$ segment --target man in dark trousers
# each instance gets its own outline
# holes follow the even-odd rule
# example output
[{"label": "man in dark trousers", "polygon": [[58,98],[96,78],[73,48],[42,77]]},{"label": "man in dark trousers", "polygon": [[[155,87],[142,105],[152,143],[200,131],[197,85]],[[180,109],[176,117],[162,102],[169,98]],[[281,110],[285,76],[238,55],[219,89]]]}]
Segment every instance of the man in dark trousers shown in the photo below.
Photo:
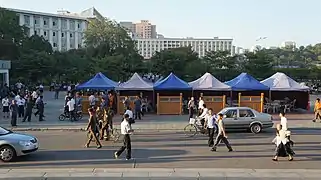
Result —
[{"label": "man in dark trousers", "polygon": [[86,148],[88,148],[92,140],[94,139],[97,145],[97,149],[101,148],[102,146],[99,140],[96,135],[97,122],[96,121],[96,114],[94,109],[93,108],[89,108],[88,110],[89,114],[90,115],[88,124],[86,128],[86,129],[90,135],[85,145]]},{"label": "man in dark trousers", "polygon": [[11,123],[12,127],[13,127],[17,126],[17,122],[18,110],[18,106],[15,100],[12,100],[12,104],[10,105],[11,117]]},{"label": "man in dark trousers", "polygon": [[130,134],[135,131],[134,130],[133,131],[129,122],[129,116],[130,115],[126,114],[124,115],[124,119],[121,124],[121,134],[124,135],[123,144],[123,145],[118,151],[114,153],[114,157],[117,159],[123,152],[126,148],[126,160],[130,160],[131,158],[131,143]]},{"label": "man in dark trousers", "polygon": [[44,118],[44,107],[43,96],[40,96],[39,100],[37,101],[37,105],[39,113],[39,121],[44,121],[43,116]]},{"label": "man in dark trousers", "polygon": [[140,121],[141,119],[141,109],[142,103],[140,98],[138,97],[140,96],[137,96],[135,102],[134,100],[135,112],[135,118],[134,118],[136,121],[137,117]]},{"label": "man in dark trousers", "polygon": [[26,104],[25,112],[24,117],[22,122],[25,122],[27,118],[28,122],[32,121],[31,120],[32,111],[34,104],[32,100],[32,97],[30,96],[27,101]]},{"label": "man in dark trousers", "polygon": [[211,150],[212,151],[216,151],[218,145],[222,140],[228,149],[230,153],[232,150],[233,152],[233,150],[227,139],[227,136],[225,132],[225,129],[223,121],[223,114],[219,113],[221,114],[218,114],[217,124],[218,126],[218,134],[216,138],[215,143]]}]

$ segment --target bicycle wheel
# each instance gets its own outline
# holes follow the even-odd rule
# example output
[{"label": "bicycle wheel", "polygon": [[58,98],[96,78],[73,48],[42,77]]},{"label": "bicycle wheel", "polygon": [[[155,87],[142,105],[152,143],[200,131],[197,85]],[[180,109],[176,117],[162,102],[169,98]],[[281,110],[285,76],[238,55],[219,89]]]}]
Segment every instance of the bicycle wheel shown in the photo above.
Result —
[{"label": "bicycle wheel", "polygon": [[195,125],[191,124],[187,124],[189,125],[185,126],[184,131],[185,135],[189,137],[191,137],[195,136],[197,132],[197,127],[196,129]]},{"label": "bicycle wheel", "polygon": [[64,121],[66,117],[64,116],[66,115],[63,114],[59,115],[58,119],[61,121]]},{"label": "bicycle wheel", "polygon": [[83,116],[81,115],[83,114],[76,114],[76,116],[77,120],[81,120]]},{"label": "bicycle wheel", "polygon": [[120,137],[120,131],[119,133],[117,129],[114,129],[112,133],[113,137],[113,141],[115,142],[119,141]]}]

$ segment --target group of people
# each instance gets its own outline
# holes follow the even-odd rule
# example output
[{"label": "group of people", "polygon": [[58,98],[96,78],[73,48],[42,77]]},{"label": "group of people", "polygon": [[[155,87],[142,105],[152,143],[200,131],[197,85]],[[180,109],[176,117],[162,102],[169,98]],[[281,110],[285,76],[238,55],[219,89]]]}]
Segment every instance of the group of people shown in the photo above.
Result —
[{"label": "group of people", "polygon": [[[105,105],[106,100],[101,100],[103,101],[101,106],[97,107],[93,106],[88,109],[89,115],[89,119],[88,124],[86,128],[89,134],[88,139],[85,145],[86,149],[89,146],[93,139],[97,145],[97,149],[100,149],[102,147],[101,140],[109,140],[110,134],[113,130],[113,121],[112,121],[114,114],[113,110],[109,107]],[[133,122],[132,115],[133,117],[133,112],[129,109],[128,108],[124,114],[123,119],[123,120],[121,124],[121,133],[124,137],[123,138],[123,144],[120,148],[119,150],[114,153],[114,157],[117,158],[126,150],[126,160],[132,159],[131,158],[131,142],[130,135],[133,131],[134,132],[131,126]],[[100,140],[97,135],[97,134],[99,134]]]},{"label": "group of people", "polygon": [[44,121],[44,104],[42,92],[40,89],[35,89],[33,92],[29,91],[18,91],[17,95],[11,97],[7,95],[2,98],[2,104],[3,118],[11,118],[11,126],[16,127],[17,125],[17,120],[18,118],[22,118],[22,122],[28,121],[29,122],[31,121],[32,113],[33,108],[36,107],[37,111],[33,114],[36,116],[39,115],[39,121]]},{"label": "group of people", "polygon": [[[216,151],[217,147],[220,142],[223,142],[227,147],[229,152],[233,151],[233,150],[227,138],[227,137],[224,125],[223,114],[219,114],[215,115],[215,114],[211,108],[208,109],[204,103],[204,101],[200,97],[198,109],[199,114],[198,119],[200,120],[201,124],[207,131],[209,139],[208,140],[208,146],[211,147],[211,151]],[[285,112],[283,110],[279,115],[281,120],[280,123],[276,125],[276,136],[272,142],[276,145],[275,155],[272,161],[278,161],[278,157],[288,157],[288,160],[291,161],[293,160],[294,152],[291,148],[294,144],[290,137],[291,133],[288,129],[287,120],[285,116]],[[192,97],[188,104],[188,106],[190,113],[189,118],[193,118],[193,116],[195,105],[194,100]],[[317,109],[316,114],[321,117],[321,107],[320,99],[317,99],[320,104],[320,109]],[[214,138],[216,129],[217,130],[217,134],[216,138]],[[315,106],[318,108],[319,106]]]}]

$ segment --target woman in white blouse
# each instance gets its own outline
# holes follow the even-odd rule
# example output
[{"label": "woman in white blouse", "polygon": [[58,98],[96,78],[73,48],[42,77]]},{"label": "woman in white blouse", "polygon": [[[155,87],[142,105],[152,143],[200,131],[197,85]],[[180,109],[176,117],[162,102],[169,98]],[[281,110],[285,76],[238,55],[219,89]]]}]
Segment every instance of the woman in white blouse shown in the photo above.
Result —
[{"label": "woman in white blouse", "polygon": [[272,142],[276,144],[276,152],[275,157],[271,160],[276,161],[278,161],[278,158],[279,156],[284,157],[288,157],[288,160],[291,161],[293,160],[294,153],[295,154],[291,148],[289,141],[289,139],[287,138],[289,131],[287,131],[283,130],[280,124],[277,124],[276,129],[277,129],[276,134],[276,136]]}]

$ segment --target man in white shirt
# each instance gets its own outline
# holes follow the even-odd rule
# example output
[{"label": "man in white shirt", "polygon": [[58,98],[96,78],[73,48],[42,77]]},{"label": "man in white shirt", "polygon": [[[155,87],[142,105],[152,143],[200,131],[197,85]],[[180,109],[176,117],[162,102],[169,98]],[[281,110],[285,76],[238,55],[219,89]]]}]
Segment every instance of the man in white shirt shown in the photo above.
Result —
[{"label": "man in white shirt", "polygon": [[132,112],[130,107],[128,107],[124,114],[128,114],[129,116],[129,124],[135,123],[135,121],[133,119],[133,112]]},{"label": "man in white shirt", "polygon": [[206,104],[203,104],[203,107],[202,114],[198,117],[200,120],[203,127],[205,122],[205,117],[208,113],[208,108],[207,110]]},{"label": "man in white shirt", "polygon": [[199,115],[202,114],[203,109],[204,107],[203,108],[204,102],[202,97],[200,97],[199,100],[198,105]]},{"label": "man in white shirt", "polygon": [[208,146],[211,147],[214,145],[214,137],[216,125],[215,120],[216,122],[216,118],[214,114],[213,113],[213,109],[210,108],[208,111],[208,113],[205,117],[205,125],[206,123],[209,138],[208,141]]},{"label": "man in white shirt", "polygon": [[216,151],[218,145],[222,140],[223,142],[226,146],[228,148],[229,152],[232,152],[233,150],[227,139],[227,136],[225,132],[225,129],[223,121],[223,114],[218,114],[217,121],[218,129],[218,133],[216,138],[215,143],[211,150],[212,151]]},{"label": "man in white shirt", "polygon": [[17,100],[18,110],[18,116],[19,118],[23,118],[24,116],[24,109],[26,101],[25,100],[23,97],[21,97]]},{"label": "man in white shirt", "polygon": [[[281,120],[280,123],[280,125],[283,131],[288,132],[288,128],[287,119],[285,116],[285,113],[283,112],[282,111],[279,115]],[[294,143],[291,139],[289,134],[287,137],[289,141],[289,143],[292,147],[294,144]]]},{"label": "man in white shirt", "polygon": [[121,134],[124,135],[123,144],[123,145],[118,151],[114,153],[114,157],[117,159],[123,152],[126,148],[126,160],[130,160],[131,158],[131,143],[130,134],[134,131],[129,123],[129,116],[130,115],[126,114],[124,115],[124,119],[121,124]]},{"label": "man in white shirt", "polygon": [[71,98],[67,103],[68,108],[69,112],[69,117],[71,121],[72,121],[76,120],[75,113],[75,102],[74,98]]},{"label": "man in white shirt", "polygon": [[38,98],[38,94],[37,91],[33,91],[33,93],[31,95],[34,101]]},{"label": "man in white shirt", "polygon": [[285,113],[284,112],[280,112],[279,117],[280,115],[281,122],[280,122],[282,129],[282,130],[287,131],[288,128],[287,123],[287,118],[285,117]]}]

